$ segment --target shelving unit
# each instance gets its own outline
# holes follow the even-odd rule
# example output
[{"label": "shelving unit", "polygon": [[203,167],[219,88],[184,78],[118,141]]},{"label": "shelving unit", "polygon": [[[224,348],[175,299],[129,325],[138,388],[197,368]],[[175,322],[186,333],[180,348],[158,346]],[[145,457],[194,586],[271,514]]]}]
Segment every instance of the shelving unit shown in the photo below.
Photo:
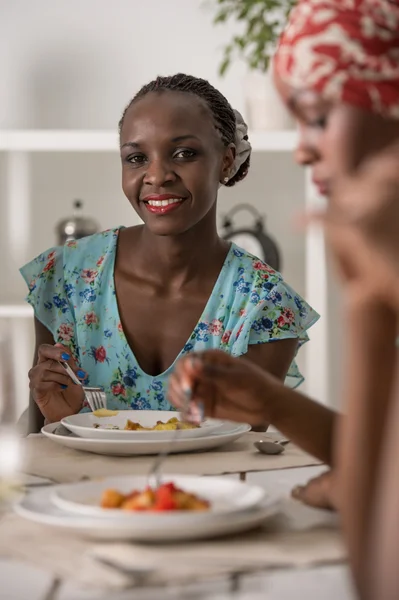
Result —
[{"label": "shelving unit", "polygon": [[4,304],[0,304],[0,318],[12,319],[21,318],[33,318],[33,310],[30,305],[26,304],[9,304],[11,305]]},{"label": "shelving unit", "polygon": [[[118,137],[115,131],[71,130],[14,130],[6,131],[2,130],[0,134],[0,151],[7,152],[107,152],[118,151]],[[296,139],[296,131],[250,132],[249,136],[254,151],[286,152],[294,150]]]},{"label": "shelving unit", "polygon": [[0,131],[0,151],[11,152],[56,152],[60,151],[81,152],[110,152],[118,150],[118,138],[117,133],[113,131],[75,130],[14,130],[6,131]]},{"label": "shelving unit", "polygon": [[[0,133],[0,153],[6,156],[6,201],[9,209],[8,224],[12,255],[18,263],[19,256],[24,256],[29,232],[30,198],[31,153],[53,153],[62,152],[77,153],[118,152],[118,134],[114,131],[92,130],[3,130]],[[323,315],[327,315],[326,265],[323,238],[318,231],[309,230],[306,239],[306,300]],[[328,379],[326,375],[328,366],[327,321],[322,319],[316,327],[312,329],[312,343],[306,346],[307,359],[311,364],[318,365],[318,369],[308,370],[306,374],[307,382],[307,390],[311,395],[328,404]],[[293,152],[297,136],[296,130],[288,131],[250,132],[250,138],[254,152],[269,153]],[[0,304],[0,319],[7,319],[15,322],[22,319],[31,319],[33,312],[29,306],[21,304]],[[313,208],[320,203],[307,174],[304,181],[306,205]]]}]

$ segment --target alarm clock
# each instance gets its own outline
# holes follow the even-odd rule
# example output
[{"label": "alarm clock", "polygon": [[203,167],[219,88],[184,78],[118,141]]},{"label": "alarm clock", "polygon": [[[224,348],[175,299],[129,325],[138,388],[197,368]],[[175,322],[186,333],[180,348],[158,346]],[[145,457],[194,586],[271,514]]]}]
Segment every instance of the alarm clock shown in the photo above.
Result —
[{"label": "alarm clock", "polygon": [[[264,219],[254,206],[247,204],[238,204],[223,217],[222,226],[222,237],[227,240],[233,242],[237,245],[260,259],[277,271],[281,271],[281,263],[280,254],[276,242],[266,233],[265,228]],[[254,222],[252,227],[234,228],[234,218],[239,211],[247,211],[253,216]]]}]

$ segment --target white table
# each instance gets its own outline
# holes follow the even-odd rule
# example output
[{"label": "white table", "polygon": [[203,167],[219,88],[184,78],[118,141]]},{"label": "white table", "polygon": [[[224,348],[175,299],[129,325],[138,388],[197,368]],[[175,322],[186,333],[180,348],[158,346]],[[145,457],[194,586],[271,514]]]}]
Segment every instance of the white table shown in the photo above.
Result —
[{"label": "white table", "polygon": [[[176,588],[132,590],[112,594],[112,600],[162,600],[191,598],[201,600],[207,599],[216,600],[285,600],[302,598],[308,600],[353,600],[355,596],[352,590],[350,577],[346,566],[331,566],[311,569],[271,571],[251,576],[242,576],[235,580],[224,578],[220,580]],[[96,591],[79,588],[67,582],[56,581],[51,574],[17,562],[0,560],[0,600],[109,600],[109,593],[102,596]],[[273,490],[283,494],[287,493],[296,485],[304,482],[323,471],[326,467],[308,467],[248,474],[247,480],[268,487],[272,486]],[[328,513],[298,506],[298,519],[304,520],[311,525],[327,521],[332,518]]]}]

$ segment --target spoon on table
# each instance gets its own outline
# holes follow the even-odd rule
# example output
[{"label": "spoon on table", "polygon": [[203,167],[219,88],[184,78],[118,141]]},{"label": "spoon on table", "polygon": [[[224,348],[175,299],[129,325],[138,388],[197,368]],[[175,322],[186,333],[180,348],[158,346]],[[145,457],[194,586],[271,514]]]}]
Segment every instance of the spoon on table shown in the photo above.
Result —
[{"label": "spoon on table", "polygon": [[254,443],[254,445],[261,453],[269,455],[276,455],[282,453],[285,449],[285,445],[289,444],[289,440],[283,440],[285,439],[277,441],[261,440]]}]

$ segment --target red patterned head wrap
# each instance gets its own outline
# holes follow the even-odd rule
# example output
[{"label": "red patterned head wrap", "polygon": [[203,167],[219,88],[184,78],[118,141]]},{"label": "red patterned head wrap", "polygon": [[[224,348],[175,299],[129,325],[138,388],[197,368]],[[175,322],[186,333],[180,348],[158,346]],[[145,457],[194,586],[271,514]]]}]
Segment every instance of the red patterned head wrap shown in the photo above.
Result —
[{"label": "red patterned head wrap", "polygon": [[310,88],[328,98],[341,101],[388,117],[399,119],[399,0],[300,0],[291,12],[288,25],[280,40],[274,60],[274,67],[280,79],[295,89]]}]

